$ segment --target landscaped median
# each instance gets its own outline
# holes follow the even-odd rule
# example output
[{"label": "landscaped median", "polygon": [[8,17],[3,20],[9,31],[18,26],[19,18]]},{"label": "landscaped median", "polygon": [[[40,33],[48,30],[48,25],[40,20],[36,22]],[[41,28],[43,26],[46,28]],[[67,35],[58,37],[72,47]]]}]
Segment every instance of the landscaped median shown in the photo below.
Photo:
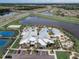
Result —
[{"label": "landscaped median", "polygon": [[58,51],[56,52],[57,58],[58,59],[70,59],[70,53],[68,52],[62,51]]},{"label": "landscaped median", "polygon": [[52,15],[54,16],[49,16],[38,13],[37,14],[33,14],[33,15],[44,18],[56,21],[62,22],[66,22],[70,23],[79,24],[79,18],[74,17],[70,17],[66,16],[68,17],[63,16],[65,17],[60,16]]},{"label": "landscaped median", "polygon": [[12,48],[19,48],[19,46],[20,38],[18,38],[14,45],[13,44]]}]

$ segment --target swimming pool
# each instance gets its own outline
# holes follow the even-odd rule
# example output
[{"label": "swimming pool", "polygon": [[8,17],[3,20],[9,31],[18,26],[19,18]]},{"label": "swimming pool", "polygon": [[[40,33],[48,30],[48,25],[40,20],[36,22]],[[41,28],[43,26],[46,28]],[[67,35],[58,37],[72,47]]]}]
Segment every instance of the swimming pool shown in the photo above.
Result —
[{"label": "swimming pool", "polygon": [[11,31],[0,31],[0,35],[4,37],[10,37],[14,36],[15,32]]},{"label": "swimming pool", "polygon": [[8,45],[8,40],[6,39],[0,39],[0,48],[5,47],[6,47],[7,43]]}]

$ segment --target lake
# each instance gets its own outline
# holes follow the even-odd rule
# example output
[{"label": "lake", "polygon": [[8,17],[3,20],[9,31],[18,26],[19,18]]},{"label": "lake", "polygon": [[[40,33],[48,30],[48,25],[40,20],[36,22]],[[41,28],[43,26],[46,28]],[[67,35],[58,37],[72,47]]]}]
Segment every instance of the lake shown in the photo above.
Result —
[{"label": "lake", "polygon": [[26,18],[21,21],[20,22],[20,23],[25,25],[26,24],[30,24],[34,25],[38,24],[49,25],[53,25],[59,27],[61,27],[67,30],[68,31],[69,31],[77,37],[79,38],[79,24],[75,24],[69,23],[59,22],[47,19],[46,19],[39,17],[35,16],[31,16],[31,17]]}]

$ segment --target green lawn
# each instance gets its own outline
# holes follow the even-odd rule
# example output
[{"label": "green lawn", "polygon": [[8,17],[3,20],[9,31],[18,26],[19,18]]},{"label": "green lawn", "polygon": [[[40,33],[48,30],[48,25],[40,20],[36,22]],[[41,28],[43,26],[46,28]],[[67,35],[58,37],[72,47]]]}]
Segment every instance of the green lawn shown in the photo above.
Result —
[{"label": "green lawn", "polygon": [[69,59],[70,58],[70,54],[68,52],[58,51],[56,52],[57,58],[58,59]]},{"label": "green lawn", "polygon": [[12,48],[18,48],[19,46],[20,38],[18,38],[14,45],[13,44]]},{"label": "green lawn", "polygon": [[4,52],[3,48],[0,48],[0,57],[1,59],[4,54]]},{"label": "green lawn", "polygon": [[33,14],[36,16],[48,19],[56,21],[65,22],[70,23],[79,24],[79,18],[74,17],[70,17],[66,16],[68,17],[65,16],[65,17],[53,15],[54,16],[48,16],[41,14]]}]

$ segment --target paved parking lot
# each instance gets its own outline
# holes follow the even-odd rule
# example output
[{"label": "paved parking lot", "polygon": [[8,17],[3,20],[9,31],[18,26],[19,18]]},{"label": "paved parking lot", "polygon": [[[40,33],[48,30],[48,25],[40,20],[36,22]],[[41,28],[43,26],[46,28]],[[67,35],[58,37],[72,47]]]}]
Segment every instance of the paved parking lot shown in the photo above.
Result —
[{"label": "paved parking lot", "polygon": [[11,59],[55,59],[54,56],[44,55],[22,55],[18,54],[17,56],[15,53],[12,57],[14,57]]}]

